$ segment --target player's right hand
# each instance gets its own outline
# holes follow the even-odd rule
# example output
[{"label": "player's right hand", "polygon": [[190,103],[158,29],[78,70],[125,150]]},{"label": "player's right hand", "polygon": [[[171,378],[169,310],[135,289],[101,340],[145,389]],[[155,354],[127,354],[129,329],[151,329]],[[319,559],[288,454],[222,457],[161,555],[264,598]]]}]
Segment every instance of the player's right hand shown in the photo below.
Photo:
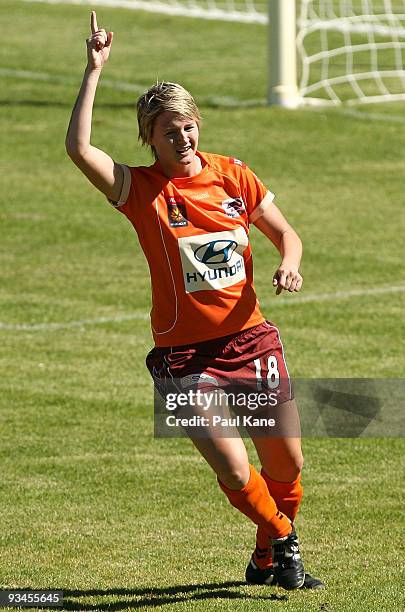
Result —
[{"label": "player's right hand", "polygon": [[91,36],[86,41],[87,47],[88,67],[94,70],[101,70],[108,59],[113,41],[113,32],[106,32],[106,30],[98,28],[97,21],[96,12],[92,10],[91,17]]}]

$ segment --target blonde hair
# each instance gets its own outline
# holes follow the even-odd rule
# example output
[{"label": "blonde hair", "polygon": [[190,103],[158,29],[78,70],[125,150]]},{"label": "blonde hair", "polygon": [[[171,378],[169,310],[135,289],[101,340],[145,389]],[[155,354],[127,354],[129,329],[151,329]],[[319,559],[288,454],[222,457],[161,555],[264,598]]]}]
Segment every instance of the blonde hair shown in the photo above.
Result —
[{"label": "blonde hair", "polygon": [[162,81],[157,83],[150,88],[138,99],[137,106],[137,114],[139,130],[139,138],[143,145],[149,145],[152,137],[155,119],[162,113],[166,111],[170,111],[189,119],[194,120],[200,127],[201,119],[201,115],[192,95],[184,88],[180,84]]}]

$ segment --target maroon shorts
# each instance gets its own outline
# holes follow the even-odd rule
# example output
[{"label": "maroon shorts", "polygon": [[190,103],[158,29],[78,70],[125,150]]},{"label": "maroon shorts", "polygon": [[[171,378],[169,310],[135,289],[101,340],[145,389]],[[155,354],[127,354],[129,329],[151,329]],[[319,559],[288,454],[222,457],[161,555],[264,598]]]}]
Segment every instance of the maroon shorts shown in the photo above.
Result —
[{"label": "maroon shorts", "polygon": [[156,388],[161,392],[166,392],[169,386],[179,391],[191,389],[203,389],[219,387],[223,389],[236,387],[250,393],[266,391],[277,395],[279,404],[292,399],[292,390],[278,329],[268,320],[256,326],[231,335],[194,344],[174,347],[156,347],[151,350],[146,359],[147,366],[154,380]]}]

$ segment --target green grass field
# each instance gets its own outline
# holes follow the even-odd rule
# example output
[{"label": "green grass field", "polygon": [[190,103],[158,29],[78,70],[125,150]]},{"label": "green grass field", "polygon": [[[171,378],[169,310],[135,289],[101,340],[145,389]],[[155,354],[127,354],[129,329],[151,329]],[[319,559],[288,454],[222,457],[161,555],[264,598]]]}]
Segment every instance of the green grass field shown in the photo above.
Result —
[{"label": "green grass field", "polygon": [[[254,526],[232,509],[217,486],[212,473],[186,439],[157,440],[153,436],[152,387],[143,360],[152,343],[147,313],[150,306],[148,270],[131,226],[86,181],[64,153],[64,136],[84,66],[90,7],[37,4],[2,0],[0,7],[2,30],[0,75],[1,177],[1,379],[0,587],[5,588],[63,588],[66,610],[186,610],[375,612],[404,610],[405,604],[401,588],[403,507],[403,441],[395,438],[352,439],[312,438],[304,439],[306,493],[297,524],[307,569],[327,582],[328,590],[316,593],[293,592],[244,585],[244,570],[254,542]],[[99,22],[116,32],[113,51],[102,78],[94,114],[93,142],[128,164],[150,163],[149,153],[138,146],[134,103],[138,93],[158,78],[179,81],[194,92],[204,117],[200,149],[236,156],[247,162],[278,196],[278,203],[304,240],[304,288],[302,296],[275,296],[269,281],[279,259],[264,237],[253,231],[256,287],[266,315],[281,327],[292,376],[303,378],[404,378],[403,319],[405,276],[403,265],[403,227],[405,159],[405,105],[389,104],[365,108],[291,111],[265,107],[266,39],[264,27],[167,17],[119,9],[98,8]]]}]

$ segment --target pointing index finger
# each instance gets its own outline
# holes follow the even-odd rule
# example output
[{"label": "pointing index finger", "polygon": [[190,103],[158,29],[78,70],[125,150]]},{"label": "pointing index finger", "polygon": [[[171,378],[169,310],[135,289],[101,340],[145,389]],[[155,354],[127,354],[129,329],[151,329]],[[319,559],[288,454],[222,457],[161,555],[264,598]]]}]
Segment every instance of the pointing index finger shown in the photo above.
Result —
[{"label": "pointing index finger", "polygon": [[96,13],[97,12],[93,11],[91,13],[91,30],[92,34],[95,34],[98,30],[97,20]]}]

